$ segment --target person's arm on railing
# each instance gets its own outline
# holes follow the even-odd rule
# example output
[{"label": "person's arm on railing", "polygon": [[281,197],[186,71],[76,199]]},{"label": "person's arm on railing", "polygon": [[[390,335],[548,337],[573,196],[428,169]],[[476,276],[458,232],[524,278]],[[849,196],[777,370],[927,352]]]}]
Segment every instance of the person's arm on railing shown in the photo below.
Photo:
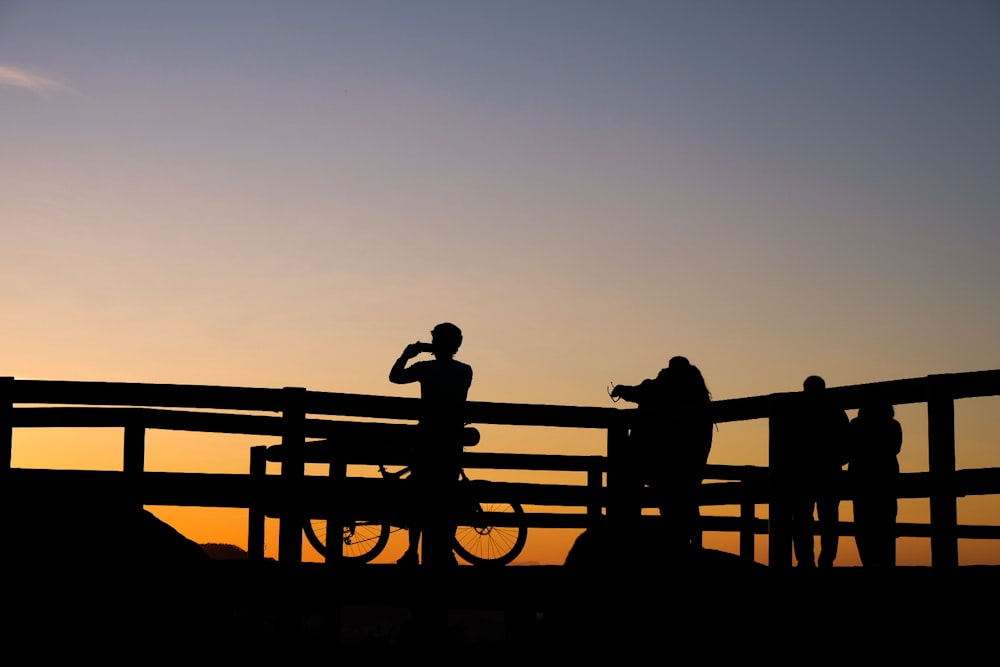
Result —
[{"label": "person's arm on railing", "polygon": [[650,380],[646,380],[638,386],[619,385],[615,385],[611,392],[611,398],[620,398],[633,403],[639,403],[649,386]]}]

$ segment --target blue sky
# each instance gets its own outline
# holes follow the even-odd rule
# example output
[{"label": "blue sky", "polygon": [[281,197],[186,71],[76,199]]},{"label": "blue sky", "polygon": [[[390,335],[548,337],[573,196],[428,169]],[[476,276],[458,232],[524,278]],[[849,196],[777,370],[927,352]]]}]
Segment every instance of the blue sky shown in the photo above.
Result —
[{"label": "blue sky", "polygon": [[[382,369],[400,346],[445,318],[464,324],[486,383],[476,386],[488,399],[598,404],[607,374],[636,379],[653,373],[673,353],[687,353],[709,369],[717,394],[727,397],[791,389],[809,372],[829,373],[831,385],[997,366],[999,211],[1000,9],[992,2],[543,2],[467,3],[209,2],[6,2],[0,6],[1,219],[7,230],[5,349],[14,375],[292,385],[389,393]],[[55,333],[73,319],[73,335]],[[351,359],[329,359],[347,348]]]}]

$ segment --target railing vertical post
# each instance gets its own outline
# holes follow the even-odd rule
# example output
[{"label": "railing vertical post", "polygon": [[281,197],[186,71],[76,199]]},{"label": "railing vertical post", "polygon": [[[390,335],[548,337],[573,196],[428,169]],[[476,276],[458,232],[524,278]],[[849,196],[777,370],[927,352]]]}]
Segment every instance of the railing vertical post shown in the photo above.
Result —
[{"label": "railing vertical post", "polygon": [[3,462],[0,466],[0,478],[4,483],[8,479],[12,460],[13,425],[14,377],[1,377],[0,382],[0,450]]},{"label": "railing vertical post", "polygon": [[[739,553],[741,560],[749,562],[754,562],[755,536],[755,506],[753,502],[749,500],[744,500],[740,505],[740,524]],[[743,480],[743,486],[748,486],[747,481]]]},{"label": "railing vertical post", "polygon": [[[342,570],[343,560],[343,528],[346,519],[344,507],[347,467],[342,448],[334,442],[329,444],[330,459],[325,504],[327,521],[326,538],[325,568],[328,582],[335,582]],[[335,585],[323,586],[327,596],[324,612],[324,629],[329,644],[335,647],[339,645],[342,622],[342,602],[339,586]]]},{"label": "railing vertical post", "polygon": [[768,522],[768,562],[771,569],[778,571],[789,570],[792,565],[792,525],[789,492],[788,468],[786,459],[788,444],[787,426],[793,405],[789,398],[777,394],[771,396],[769,422],[768,465],[768,491],[769,499]]},{"label": "railing vertical post", "polygon": [[305,388],[287,387],[282,390],[282,452],[279,482],[279,528],[278,551],[279,595],[279,625],[288,642],[296,642],[300,619],[301,590],[301,571],[304,510],[303,493],[304,472],[305,402]]},{"label": "railing vertical post", "polygon": [[608,508],[607,513],[610,521],[620,523],[627,519],[633,519],[642,513],[639,501],[639,488],[636,472],[633,468],[628,445],[628,427],[624,419],[618,419],[608,427],[607,442],[607,450],[608,472],[607,476]]},{"label": "railing vertical post", "polygon": [[602,500],[603,482],[604,472],[600,457],[595,457],[595,461],[590,465],[587,471],[588,502],[587,511],[590,527],[597,527],[603,519],[604,501]]},{"label": "railing vertical post", "polygon": [[251,495],[248,511],[248,561],[263,561],[265,554],[265,510],[263,505],[265,494],[264,486],[266,482],[267,445],[251,446],[250,453],[250,473]]},{"label": "railing vertical post", "polygon": [[929,470],[932,483],[930,500],[931,540],[931,563],[933,568],[947,569],[958,567],[957,518],[957,505],[954,481],[956,468],[954,400],[949,392],[949,376],[931,376],[928,406],[928,444]]},{"label": "railing vertical post", "polygon": [[137,509],[142,509],[143,503],[143,496],[142,481],[145,463],[145,426],[139,419],[130,419],[124,430],[123,471],[126,481],[126,492],[129,504]]},{"label": "railing vertical post", "polygon": [[295,568],[302,560],[302,527],[303,515],[302,488],[304,479],[304,441],[305,419],[304,405],[305,389],[296,387],[287,387],[283,389],[282,454],[280,477],[279,561],[287,567]]},{"label": "railing vertical post", "polygon": [[342,528],[345,524],[344,507],[344,490],[347,468],[342,449],[334,443],[330,443],[330,462],[325,502],[327,521],[327,539],[325,561],[329,567],[334,568],[340,565],[343,559],[343,551]]}]

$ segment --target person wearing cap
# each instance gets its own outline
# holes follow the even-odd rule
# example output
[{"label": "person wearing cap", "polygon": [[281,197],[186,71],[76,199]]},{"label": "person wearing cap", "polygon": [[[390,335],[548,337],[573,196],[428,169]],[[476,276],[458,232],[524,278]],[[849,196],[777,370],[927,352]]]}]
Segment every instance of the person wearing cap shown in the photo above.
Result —
[{"label": "person wearing cap", "polygon": [[[421,535],[432,523],[440,524],[443,517],[435,516],[436,522],[426,522],[426,513],[447,514],[447,490],[458,478],[462,431],[465,425],[465,405],[473,374],[471,366],[453,358],[464,340],[461,329],[448,321],[437,325],[431,330],[431,343],[417,342],[407,345],[390,370],[389,381],[398,384],[420,383],[419,447],[411,467],[411,480],[421,487],[416,515],[425,515],[409,523],[409,548],[399,560],[399,564],[417,564]],[[450,542],[454,534],[454,527],[447,521],[439,543]],[[410,363],[412,359],[423,353],[430,353],[434,358]]]}]

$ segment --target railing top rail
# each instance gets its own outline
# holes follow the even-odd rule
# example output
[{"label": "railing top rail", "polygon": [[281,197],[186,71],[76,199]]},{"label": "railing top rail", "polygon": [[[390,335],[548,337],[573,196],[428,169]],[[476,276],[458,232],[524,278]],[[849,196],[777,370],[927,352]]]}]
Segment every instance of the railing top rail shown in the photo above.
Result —
[{"label": "railing top rail", "polygon": [[13,383],[12,399],[15,404],[46,404],[106,406],[191,408],[203,409],[280,412],[284,404],[283,389],[218,386],[113,382],[93,382],[50,380],[27,380],[15,379]]},{"label": "railing top rail", "polygon": [[[1000,369],[960,373],[931,375],[923,377],[832,387],[827,390],[831,399],[845,408],[857,408],[864,402],[875,399],[886,400],[895,405],[914,403],[924,403],[934,399],[959,399],[1000,395]],[[792,392],[788,395],[802,394],[800,392]]]},{"label": "railing top rail", "polygon": [[[307,414],[393,420],[414,420],[419,417],[420,399],[313,391],[296,388],[254,388],[221,386],[7,379],[11,402],[17,405],[64,405],[179,408],[279,413],[292,402]],[[896,404],[919,403],[937,399],[953,399],[1000,395],[1000,370],[975,371],[828,388],[830,398],[846,409],[859,407],[864,402],[877,398]],[[620,408],[483,402],[468,403],[467,413],[470,423],[485,424],[586,428],[605,428],[626,423],[633,410]],[[791,400],[801,391],[714,401],[710,408],[712,418],[716,423],[768,418],[776,402]],[[671,416],[678,417],[690,414],[690,410],[678,410]]]}]

